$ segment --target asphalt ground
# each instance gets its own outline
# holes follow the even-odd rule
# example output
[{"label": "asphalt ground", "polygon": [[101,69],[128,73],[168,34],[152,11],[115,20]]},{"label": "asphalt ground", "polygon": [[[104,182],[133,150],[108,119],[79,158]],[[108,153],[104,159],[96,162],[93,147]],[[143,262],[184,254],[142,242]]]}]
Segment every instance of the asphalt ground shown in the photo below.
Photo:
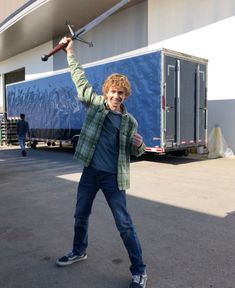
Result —
[{"label": "asphalt ground", "polygon": [[[70,251],[73,237],[73,215],[76,198],[76,191],[82,168],[73,158],[71,149],[48,148],[41,146],[37,150],[29,149],[27,157],[21,157],[17,147],[0,147],[0,288],[7,288],[122,288],[127,288],[130,280],[129,260],[109,209],[101,192],[97,195],[90,220],[88,257],[86,261],[64,268],[56,267],[55,262],[57,258]],[[145,156],[138,159],[132,159],[131,168],[131,189],[127,191],[128,208],[131,214],[141,241],[148,274],[148,288],[235,288],[235,158],[208,159],[204,156],[191,155],[187,157],[154,157]]]}]

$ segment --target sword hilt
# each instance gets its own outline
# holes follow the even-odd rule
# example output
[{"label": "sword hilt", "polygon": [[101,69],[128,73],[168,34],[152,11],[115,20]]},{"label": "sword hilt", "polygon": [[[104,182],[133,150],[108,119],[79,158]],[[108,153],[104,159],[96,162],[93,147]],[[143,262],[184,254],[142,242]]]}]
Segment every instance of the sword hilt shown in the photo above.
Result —
[{"label": "sword hilt", "polygon": [[45,54],[41,56],[41,60],[43,61],[47,61],[49,57],[61,50],[65,48],[67,48],[65,47],[69,44],[67,43],[62,43],[57,45],[47,54]]}]

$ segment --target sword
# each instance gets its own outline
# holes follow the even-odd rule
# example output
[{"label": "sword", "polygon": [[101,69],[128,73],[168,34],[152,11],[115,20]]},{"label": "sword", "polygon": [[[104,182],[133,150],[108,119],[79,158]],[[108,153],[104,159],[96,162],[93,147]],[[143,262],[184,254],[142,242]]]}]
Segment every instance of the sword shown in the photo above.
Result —
[{"label": "sword", "polygon": [[[66,24],[68,27],[71,34],[71,39],[73,40],[77,40],[84,43],[89,45],[89,47],[93,47],[93,46],[92,42],[88,42],[81,38],[80,36],[81,36],[89,31],[103,21],[112,14],[118,10],[126,4],[132,0],[123,0],[118,3],[102,14],[96,18],[86,25],[75,32],[73,30],[70,23],[66,21]],[[47,54],[42,55],[41,60],[43,61],[47,61],[49,57],[61,50],[65,48],[68,44],[69,43],[62,43],[57,45]]]}]

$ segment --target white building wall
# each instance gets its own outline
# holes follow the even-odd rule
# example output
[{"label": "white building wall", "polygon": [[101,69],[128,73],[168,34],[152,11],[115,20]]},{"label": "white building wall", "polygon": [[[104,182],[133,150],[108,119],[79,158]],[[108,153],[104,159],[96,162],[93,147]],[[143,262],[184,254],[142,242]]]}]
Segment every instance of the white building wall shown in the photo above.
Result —
[{"label": "white building wall", "polygon": [[233,56],[235,49],[235,43],[233,39],[235,28],[235,0],[205,0],[180,0],[176,1],[172,0],[149,0],[148,13],[148,37],[150,46],[158,48],[163,47],[185,53],[205,58],[209,60],[208,69],[208,85],[209,115],[208,132],[217,124],[221,127],[223,135],[229,146],[235,153],[234,109],[230,109],[235,106],[235,99],[234,76],[235,59]]},{"label": "white building wall", "polygon": [[36,48],[25,52],[1,62],[0,65],[0,73],[2,81],[0,81],[0,106],[3,106],[4,89],[3,85],[4,87],[3,75],[12,71],[25,67],[25,71],[26,75],[25,76],[26,80],[27,80],[39,77],[47,72],[52,71],[53,69],[53,64],[52,59],[48,60],[48,62],[42,62],[41,59],[41,55],[48,51],[52,50],[52,41],[47,43],[46,43]]},{"label": "white building wall", "polygon": [[198,1],[192,0],[148,0],[148,9],[149,15],[148,19],[149,27],[148,34],[149,32],[149,44],[157,42],[171,38],[197,29],[214,23],[227,18],[234,16],[235,6],[235,0],[196,0]]},{"label": "white building wall", "polygon": [[233,99],[226,99],[224,100],[210,100],[208,104],[209,115],[210,123],[210,131],[214,126],[218,125],[221,127],[223,135],[229,147],[233,150],[233,151],[235,155],[235,139],[234,135],[235,111],[235,100]]},{"label": "white building wall", "polygon": [[51,59],[46,62],[41,61],[41,56],[46,52],[52,49],[52,41],[27,51],[18,55],[1,62],[0,69],[0,74],[5,74],[18,69],[25,67],[26,79],[27,80],[38,77],[38,74],[50,71],[54,70],[53,69],[53,64]]}]

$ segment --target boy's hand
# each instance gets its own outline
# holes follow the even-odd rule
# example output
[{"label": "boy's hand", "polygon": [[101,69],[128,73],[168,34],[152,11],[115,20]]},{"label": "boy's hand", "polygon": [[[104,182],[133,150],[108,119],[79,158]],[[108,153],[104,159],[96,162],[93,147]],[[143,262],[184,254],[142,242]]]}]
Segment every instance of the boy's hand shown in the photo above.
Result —
[{"label": "boy's hand", "polygon": [[74,53],[73,46],[73,42],[71,38],[69,37],[64,37],[60,40],[59,44],[65,43],[69,43],[68,44],[64,49],[65,51],[68,55],[72,55]]},{"label": "boy's hand", "polygon": [[133,138],[132,142],[134,146],[140,147],[142,145],[143,141],[143,139],[141,135],[137,133],[135,133],[133,137]]}]

